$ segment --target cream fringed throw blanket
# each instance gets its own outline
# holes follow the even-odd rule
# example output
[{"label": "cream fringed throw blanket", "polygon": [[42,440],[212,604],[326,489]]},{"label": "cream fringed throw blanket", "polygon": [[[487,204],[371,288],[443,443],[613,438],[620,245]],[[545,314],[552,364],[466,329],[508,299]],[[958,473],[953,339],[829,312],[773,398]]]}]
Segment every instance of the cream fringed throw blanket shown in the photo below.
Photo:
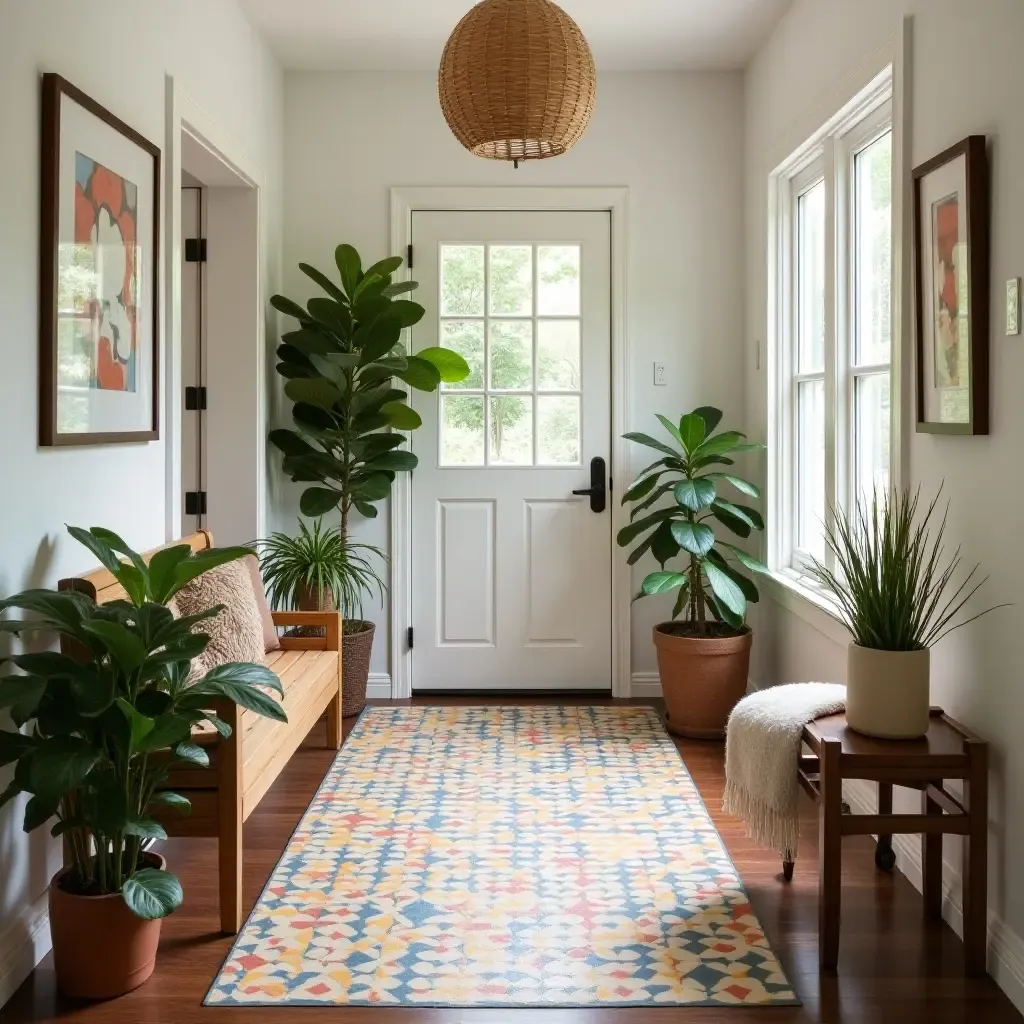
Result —
[{"label": "cream fringed throw blanket", "polygon": [[761,846],[775,850],[790,860],[795,859],[799,835],[797,763],[803,727],[810,720],[844,711],[846,690],[842,685],[830,683],[796,683],[773,687],[748,695],[734,709],[728,721],[726,743],[726,784],[723,802],[724,811],[745,820],[748,837]]}]

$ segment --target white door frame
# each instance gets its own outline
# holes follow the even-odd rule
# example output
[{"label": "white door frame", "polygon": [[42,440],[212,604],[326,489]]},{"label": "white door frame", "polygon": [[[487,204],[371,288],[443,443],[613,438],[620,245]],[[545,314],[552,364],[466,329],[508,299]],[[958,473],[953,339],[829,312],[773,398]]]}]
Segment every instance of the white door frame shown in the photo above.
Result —
[{"label": "white door frame", "polygon": [[[616,498],[628,482],[625,477],[629,464],[626,443],[621,437],[630,421],[629,398],[629,350],[626,309],[626,248],[628,207],[628,187],[436,187],[414,186],[391,188],[391,253],[404,255],[411,241],[412,211],[607,211],[611,217],[611,418],[612,440],[610,475],[613,483],[611,494],[612,538],[628,521],[628,513]],[[390,662],[393,699],[409,698],[412,693],[411,658],[406,639],[411,616],[411,490],[409,474],[398,474],[392,489],[390,505]],[[631,571],[624,558],[617,557],[613,546],[612,569],[612,696],[630,696],[630,639]]]},{"label": "white door frame", "polygon": [[164,180],[165,210],[163,255],[165,268],[165,320],[162,359],[164,378],[163,396],[166,461],[165,490],[165,532],[168,542],[181,536],[182,518],[181,456],[182,428],[180,411],[182,407],[181,324],[181,136],[184,131],[208,151],[238,179],[238,184],[255,189],[258,214],[257,307],[254,313],[255,334],[253,355],[257,362],[257,405],[256,444],[258,509],[257,514],[258,536],[265,535],[267,503],[266,442],[266,332],[263,293],[265,243],[264,174],[232,135],[204,111],[177,83],[172,74],[166,76],[166,127]]}]

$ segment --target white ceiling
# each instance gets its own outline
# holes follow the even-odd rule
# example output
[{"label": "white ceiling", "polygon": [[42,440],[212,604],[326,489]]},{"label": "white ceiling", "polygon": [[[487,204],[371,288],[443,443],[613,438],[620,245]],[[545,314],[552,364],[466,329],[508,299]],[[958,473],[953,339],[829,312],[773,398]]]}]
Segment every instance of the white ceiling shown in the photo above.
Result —
[{"label": "white ceiling", "polygon": [[[472,4],[472,0],[240,0],[252,23],[267,39],[286,68],[314,70],[435,70],[448,35]],[[559,0],[561,6],[576,20],[591,46],[599,70],[735,69],[743,67],[768,36],[792,0]]]}]

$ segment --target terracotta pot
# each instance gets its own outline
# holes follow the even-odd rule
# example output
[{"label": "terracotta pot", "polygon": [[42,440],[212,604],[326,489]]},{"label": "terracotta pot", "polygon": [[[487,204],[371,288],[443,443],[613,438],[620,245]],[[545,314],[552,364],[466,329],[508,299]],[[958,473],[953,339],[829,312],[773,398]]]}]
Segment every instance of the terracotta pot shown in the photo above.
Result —
[{"label": "terracotta pot", "polygon": [[667,711],[667,726],[670,732],[691,738],[718,739],[723,737],[728,716],[747,690],[752,633],[748,627],[739,636],[698,638],[672,635],[669,631],[675,623],[661,623],[653,631],[663,696]]},{"label": "terracotta pot", "polygon": [[343,632],[342,641],[342,717],[349,717],[359,714],[365,706],[370,660],[375,629],[373,622],[359,620],[346,620],[344,624],[347,631],[356,627],[354,632]]},{"label": "terracotta pot", "polygon": [[[64,868],[53,877],[48,890],[49,919],[57,984],[65,995],[74,998],[97,1000],[116,997],[142,985],[153,973],[162,924],[161,920],[143,920],[132,914],[121,895],[81,896],[69,893],[60,888],[60,880],[72,869]],[[167,862],[157,854],[145,854],[146,861],[162,870]]]},{"label": "terracotta pot", "polygon": [[930,674],[930,658],[928,649],[916,651],[889,651],[873,649],[851,643],[848,649],[846,720],[852,729],[870,736],[886,739],[910,739],[922,737],[928,732],[930,704],[929,680]]}]

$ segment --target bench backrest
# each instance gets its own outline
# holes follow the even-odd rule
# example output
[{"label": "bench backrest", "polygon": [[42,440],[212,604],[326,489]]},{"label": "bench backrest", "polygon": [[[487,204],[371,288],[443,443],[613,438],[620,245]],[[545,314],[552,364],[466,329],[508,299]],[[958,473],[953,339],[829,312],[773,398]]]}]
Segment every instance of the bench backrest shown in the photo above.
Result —
[{"label": "bench backrest", "polygon": [[[118,599],[125,599],[127,595],[111,572],[104,568],[100,568],[81,576],[61,579],[58,584],[58,590],[76,590],[86,594],[99,604]],[[213,537],[211,531],[201,530],[196,533],[144,553],[142,557],[147,564],[158,551],[171,547],[188,544],[194,552],[213,548]]]}]

